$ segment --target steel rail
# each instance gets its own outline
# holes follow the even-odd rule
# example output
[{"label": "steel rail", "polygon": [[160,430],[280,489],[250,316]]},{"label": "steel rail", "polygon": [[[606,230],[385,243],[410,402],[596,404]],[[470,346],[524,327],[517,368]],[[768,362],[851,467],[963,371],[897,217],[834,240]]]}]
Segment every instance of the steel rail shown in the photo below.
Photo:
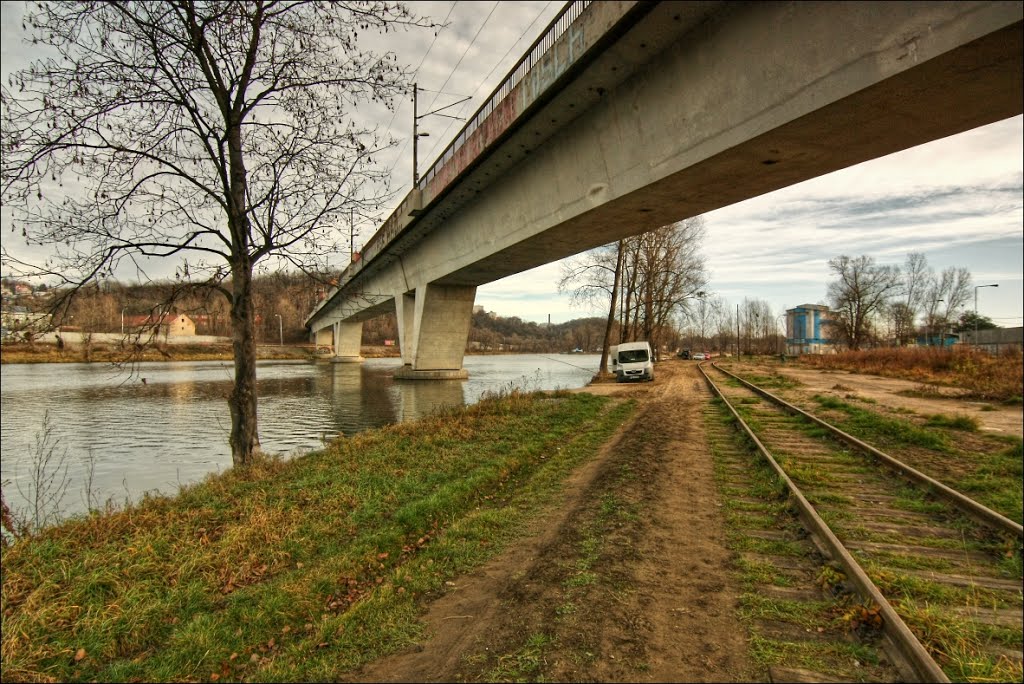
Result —
[{"label": "steel rail", "polygon": [[[797,504],[801,518],[810,531],[827,549],[832,558],[838,562],[861,596],[876,605],[883,620],[883,630],[913,672],[916,681],[945,683],[951,681],[906,624],[856,560],[836,536],[773,456],[743,419],[703,368],[702,363],[697,366],[713,391],[723,402],[746,434],[782,481]],[[712,364],[720,372],[732,375]]]},{"label": "steel rail", "polygon": [[1013,535],[1020,541],[1024,536],[1024,529],[1021,525],[950,487],[872,446],[771,393],[712,363],[714,368],[738,381],[753,391],[790,411],[802,416],[828,431],[843,441],[870,454],[900,474],[920,484],[930,488],[940,497],[948,501],[977,522],[995,530]]}]

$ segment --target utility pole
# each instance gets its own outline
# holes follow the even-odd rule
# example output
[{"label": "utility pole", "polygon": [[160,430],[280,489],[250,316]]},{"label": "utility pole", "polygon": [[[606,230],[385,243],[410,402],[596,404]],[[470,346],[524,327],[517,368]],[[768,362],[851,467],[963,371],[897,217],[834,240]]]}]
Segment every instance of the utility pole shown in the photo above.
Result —
[{"label": "utility pole", "polygon": [[736,305],[736,327],[737,331],[736,340],[737,358],[741,357],[740,356],[740,320],[739,304]]},{"label": "utility pole", "polygon": [[413,107],[414,111],[413,124],[413,143],[412,147],[413,161],[413,188],[416,189],[419,180],[418,171],[418,138],[420,135],[418,132],[418,121],[420,117],[417,114],[418,92],[418,86],[415,82],[413,85]]},{"label": "utility pole", "polygon": [[989,284],[985,285],[975,285],[974,290],[974,335],[972,341],[975,348],[979,348],[978,341],[978,289],[985,287],[998,287],[998,284]]},{"label": "utility pole", "polygon": [[354,210],[350,207],[350,261],[355,261],[354,238]]},{"label": "utility pole", "polygon": [[440,113],[441,111],[470,100],[470,96],[464,97],[457,101],[421,115],[418,114],[418,84],[413,83],[413,107],[414,111],[413,122],[413,190],[417,187],[419,182],[418,165],[418,137],[429,137],[429,132],[419,132],[418,127],[418,120],[427,116],[434,115],[441,116],[461,121],[465,118]]}]

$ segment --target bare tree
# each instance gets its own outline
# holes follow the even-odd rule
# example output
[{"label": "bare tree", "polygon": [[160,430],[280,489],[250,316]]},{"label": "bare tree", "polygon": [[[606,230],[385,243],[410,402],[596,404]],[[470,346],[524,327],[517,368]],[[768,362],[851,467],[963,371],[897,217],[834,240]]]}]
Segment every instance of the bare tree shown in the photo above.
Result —
[{"label": "bare tree", "polygon": [[889,312],[895,338],[905,343],[914,333],[916,320],[928,297],[928,289],[934,275],[923,253],[912,252],[907,255],[902,272],[903,281],[903,300],[891,304]]},{"label": "bare tree", "polygon": [[[607,301],[610,306],[608,323],[606,330],[610,342],[614,309],[618,304],[620,327],[619,342],[625,342],[639,336],[658,348],[658,338],[671,327],[672,316],[682,313],[688,314],[691,303],[707,285],[707,273],[700,247],[705,231],[704,219],[698,216],[593,250],[563,264],[559,290],[570,293],[572,302],[602,303]],[[603,355],[602,372],[606,372],[606,362]]]},{"label": "bare tree", "polygon": [[866,256],[853,258],[843,255],[827,262],[838,279],[828,284],[828,294],[833,312],[830,325],[836,339],[844,343],[852,350],[859,350],[870,337],[873,330],[874,317],[882,312],[890,297],[899,286],[899,267],[876,264],[873,258]]},{"label": "bare tree", "polygon": [[391,142],[354,120],[353,109],[367,101],[390,103],[407,87],[408,76],[392,55],[363,50],[358,35],[427,24],[400,4],[384,2],[212,1],[117,2],[93,1],[39,4],[24,17],[35,43],[51,47],[53,55],[14,75],[2,92],[2,195],[28,241],[56,248],[55,257],[44,264],[25,264],[4,249],[5,263],[35,274],[63,278],[72,294],[82,284],[133,264],[143,276],[150,259],[175,258],[180,280],[215,288],[229,303],[235,374],[230,398],[232,458],[235,465],[249,464],[258,445],[255,344],[252,281],[257,265],[289,263],[304,270],[325,272],[328,254],[342,251],[349,212],[362,216],[382,208],[384,172],[373,166],[373,156]]},{"label": "bare tree", "polygon": [[561,276],[558,285],[559,293],[569,293],[571,305],[603,305],[605,301],[609,302],[609,313],[607,319],[599,370],[600,375],[608,374],[607,366],[612,330],[619,293],[619,286],[624,255],[624,240],[592,250],[576,258],[561,263]]},{"label": "bare tree", "polygon": [[[928,291],[928,300],[934,303],[934,307],[929,313],[928,325],[933,328],[944,330],[950,326],[970,299],[972,288],[972,276],[968,269],[961,267],[948,267],[941,272],[938,277],[933,278]],[[938,307],[937,303],[942,303],[943,307]]]}]

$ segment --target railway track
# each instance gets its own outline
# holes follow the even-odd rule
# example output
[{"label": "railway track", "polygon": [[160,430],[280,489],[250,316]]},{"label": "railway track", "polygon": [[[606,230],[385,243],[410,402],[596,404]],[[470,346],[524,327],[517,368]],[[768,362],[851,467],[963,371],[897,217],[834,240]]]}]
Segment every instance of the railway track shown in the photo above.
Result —
[{"label": "railway track", "polygon": [[[1021,526],[919,471],[712,364],[701,364],[700,371],[785,488],[784,496],[796,509],[810,540],[827,561],[811,574],[827,594],[856,596],[845,603],[846,619],[862,632],[874,630],[899,676],[906,681],[1021,681],[1022,586],[1020,568]],[[888,679],[884,662],[871,673],[846,674],[851,678]],[[727,477],[750,479],[749,468],[735,463],[727,468]],[[790,575],[807,580],[808,570],[792,559]],[[776,567],[790,562],[777,559],[748,561]]]}]

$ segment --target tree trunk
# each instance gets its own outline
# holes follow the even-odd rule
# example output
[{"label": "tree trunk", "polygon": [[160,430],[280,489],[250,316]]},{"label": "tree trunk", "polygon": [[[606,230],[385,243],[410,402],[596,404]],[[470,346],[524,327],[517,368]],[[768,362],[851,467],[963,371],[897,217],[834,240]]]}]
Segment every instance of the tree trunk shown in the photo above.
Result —
[{"label": "tree trunk", "polygon": [[232,269],[232,294],[230,315],[235,373],[233,389],[229,397],[231,420],[230,444],[234,466],[245,466],[251,464],[256,449],[259,445],[257,411],[256,354],[253,307],[251,294],[252,280],[251,266],[243,265]]},{"label": "tree trunk", "polygon": [[617,247],[616,265],[611,293],[609,311],[606,324],[603,343],[602,354],[599,367],[599,375],[604,375],[608,373],[608,358],[609,354],[612,328],[615,317],[615,313],[618,302],[618,289],[622,269],[623,257],[623,241],[619,240]]}]

